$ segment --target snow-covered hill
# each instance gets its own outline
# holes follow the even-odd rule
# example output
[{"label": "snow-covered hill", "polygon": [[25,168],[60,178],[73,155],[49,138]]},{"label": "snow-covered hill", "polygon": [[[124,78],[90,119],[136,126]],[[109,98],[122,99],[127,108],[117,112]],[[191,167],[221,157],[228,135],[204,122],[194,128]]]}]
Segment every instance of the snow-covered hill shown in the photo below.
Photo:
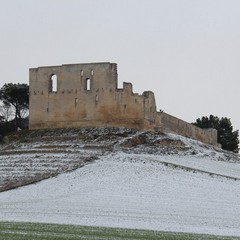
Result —
[{"label": "snow-covered hill", "polygon": [[[0,193],[0,221],[21,221],[44,222],[119,227],[205,233],[240,236],[240,179],[240,163],[238,155],[226,152],[184,137],[173,135],[156,134],[147,132],[139,132],[127,129],[88,128],[79,130],[59,131],[40,131],[28,133],[20,138],[12,138],[12,143],[6,148],[1,150],[1,180],[14,177],[20,172],[19,178],[33,175],[36,170],[49,173],[48,177],[57,173],[70,171],[40,182],[16,189]],[[8,164],[12,166],[11,171],[2,168]],[[83,161],[83,159],[90,159],[90,161]],[[27,165],[28,171],[24,170]]]}]

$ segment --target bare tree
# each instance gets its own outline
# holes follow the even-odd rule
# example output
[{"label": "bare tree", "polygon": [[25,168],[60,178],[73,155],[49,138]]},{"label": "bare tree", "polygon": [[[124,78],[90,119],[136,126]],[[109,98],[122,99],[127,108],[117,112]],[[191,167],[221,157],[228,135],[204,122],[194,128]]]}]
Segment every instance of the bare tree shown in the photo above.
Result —
[{"label": "bare tree", "polygon": [[14,113],[13,108],[9,103],[3,102],[2,101],[2,105],[0,107],[0,116],[2,117],[3,121],[7,122],[13,118],[14,117]]}]

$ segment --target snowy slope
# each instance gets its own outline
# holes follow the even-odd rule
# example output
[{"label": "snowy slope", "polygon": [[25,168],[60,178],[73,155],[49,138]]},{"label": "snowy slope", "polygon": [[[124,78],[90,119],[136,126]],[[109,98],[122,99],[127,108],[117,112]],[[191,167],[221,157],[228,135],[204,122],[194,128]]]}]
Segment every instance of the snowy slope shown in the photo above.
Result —
[{"label": "snowy slope", "polygon": [[[79,169],[42,182],[6,192],[0,193],[0,219],[6,221],[21,221],[44,222],[73,224],[103,226],[134,228],[189,232],[205,233],[240,236],[240,182],[216,176],[212,177],[203,173],[196,173],[165,166],[150,155],[145,156],[141,155],[116,153],[108,155],[93,163]],[[164,155],[157,158],[164,160]]]},{"label": "snowy slope", "polygon": [[[46,132],[42,131],[32,132],[21,140],[13,141],[9,146],[0,148],[0,186],[4,187],[9,182],[25,180],[30,182],[39,176],[39,180],[62,173],[56,177],[52,177],[35,184],[4,192],[0,192],[0,221],[20,221],[43,222],[131,228],[203,233],[240,236],[240,161],[239,156],[205,144],[200,143],[194,140],[171,134],[166,135],[146,132],[139,132],[127,129],[91,128],[53,131]],[[79,169],[69,172],[63,172],[78,168]]]}]

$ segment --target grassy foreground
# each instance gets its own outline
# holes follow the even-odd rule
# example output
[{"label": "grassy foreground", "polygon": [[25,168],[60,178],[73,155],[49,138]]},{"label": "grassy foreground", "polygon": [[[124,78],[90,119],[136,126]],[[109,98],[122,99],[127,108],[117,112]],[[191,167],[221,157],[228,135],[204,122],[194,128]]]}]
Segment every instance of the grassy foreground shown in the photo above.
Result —
[{"label": "grassy foreground", "polygon": [[72,239],[70,240],[81,239],[93,239],[97,240],[106,239],[113,240],[118,239],[122,239],[126,240],[130,239],[149,240],[161,239],[166,240],[185,240],[208,239],[213,240],[217,239],[220,240],[240,239],[240,238],[236,237],[227,237],[208,235],[197,234],[179,233],[160,232],[156,231],[140,230],[120,229],[116,228],[94,227],[81,226],[63,225],[53,224],[31,223],[2,222],[0,222],[0,239],[3,240],[42,240],[65,240]]}]

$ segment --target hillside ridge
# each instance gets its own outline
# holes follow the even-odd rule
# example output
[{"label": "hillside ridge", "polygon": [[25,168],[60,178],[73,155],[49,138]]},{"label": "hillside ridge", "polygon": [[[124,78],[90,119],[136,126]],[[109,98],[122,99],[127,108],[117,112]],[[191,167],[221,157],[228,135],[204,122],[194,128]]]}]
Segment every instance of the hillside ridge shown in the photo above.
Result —
[{"label": "hillside ridge", "polygon": [[191,159],[191,155],[196,158],[207,157],[220,164],[227,161],[231,163],[240,163],[239,155],[202,143],[192,139],[172,134],[166,134],[159,132],[145,132],[127,128],[105,127],[88,127],[84,128],[56,129],[26,130],[17,132],[9,135],[10,144],[4,145],[0,145],[0,191],[4,191],[43,180],[65,172],[71,171],[93,162],[105,155],[122,153],[140,155],[146,155],[147,162],[147,155],[153,155],[157,160],[159,156],[166,156],[162,163],[174,167],[179,167],[187,170],[198,171],[235,179],[240,179],[240,176],[234,172],[227,174],[213,170],[206,169],[198,166],[190,160],[186,163],[186,159]]}]

